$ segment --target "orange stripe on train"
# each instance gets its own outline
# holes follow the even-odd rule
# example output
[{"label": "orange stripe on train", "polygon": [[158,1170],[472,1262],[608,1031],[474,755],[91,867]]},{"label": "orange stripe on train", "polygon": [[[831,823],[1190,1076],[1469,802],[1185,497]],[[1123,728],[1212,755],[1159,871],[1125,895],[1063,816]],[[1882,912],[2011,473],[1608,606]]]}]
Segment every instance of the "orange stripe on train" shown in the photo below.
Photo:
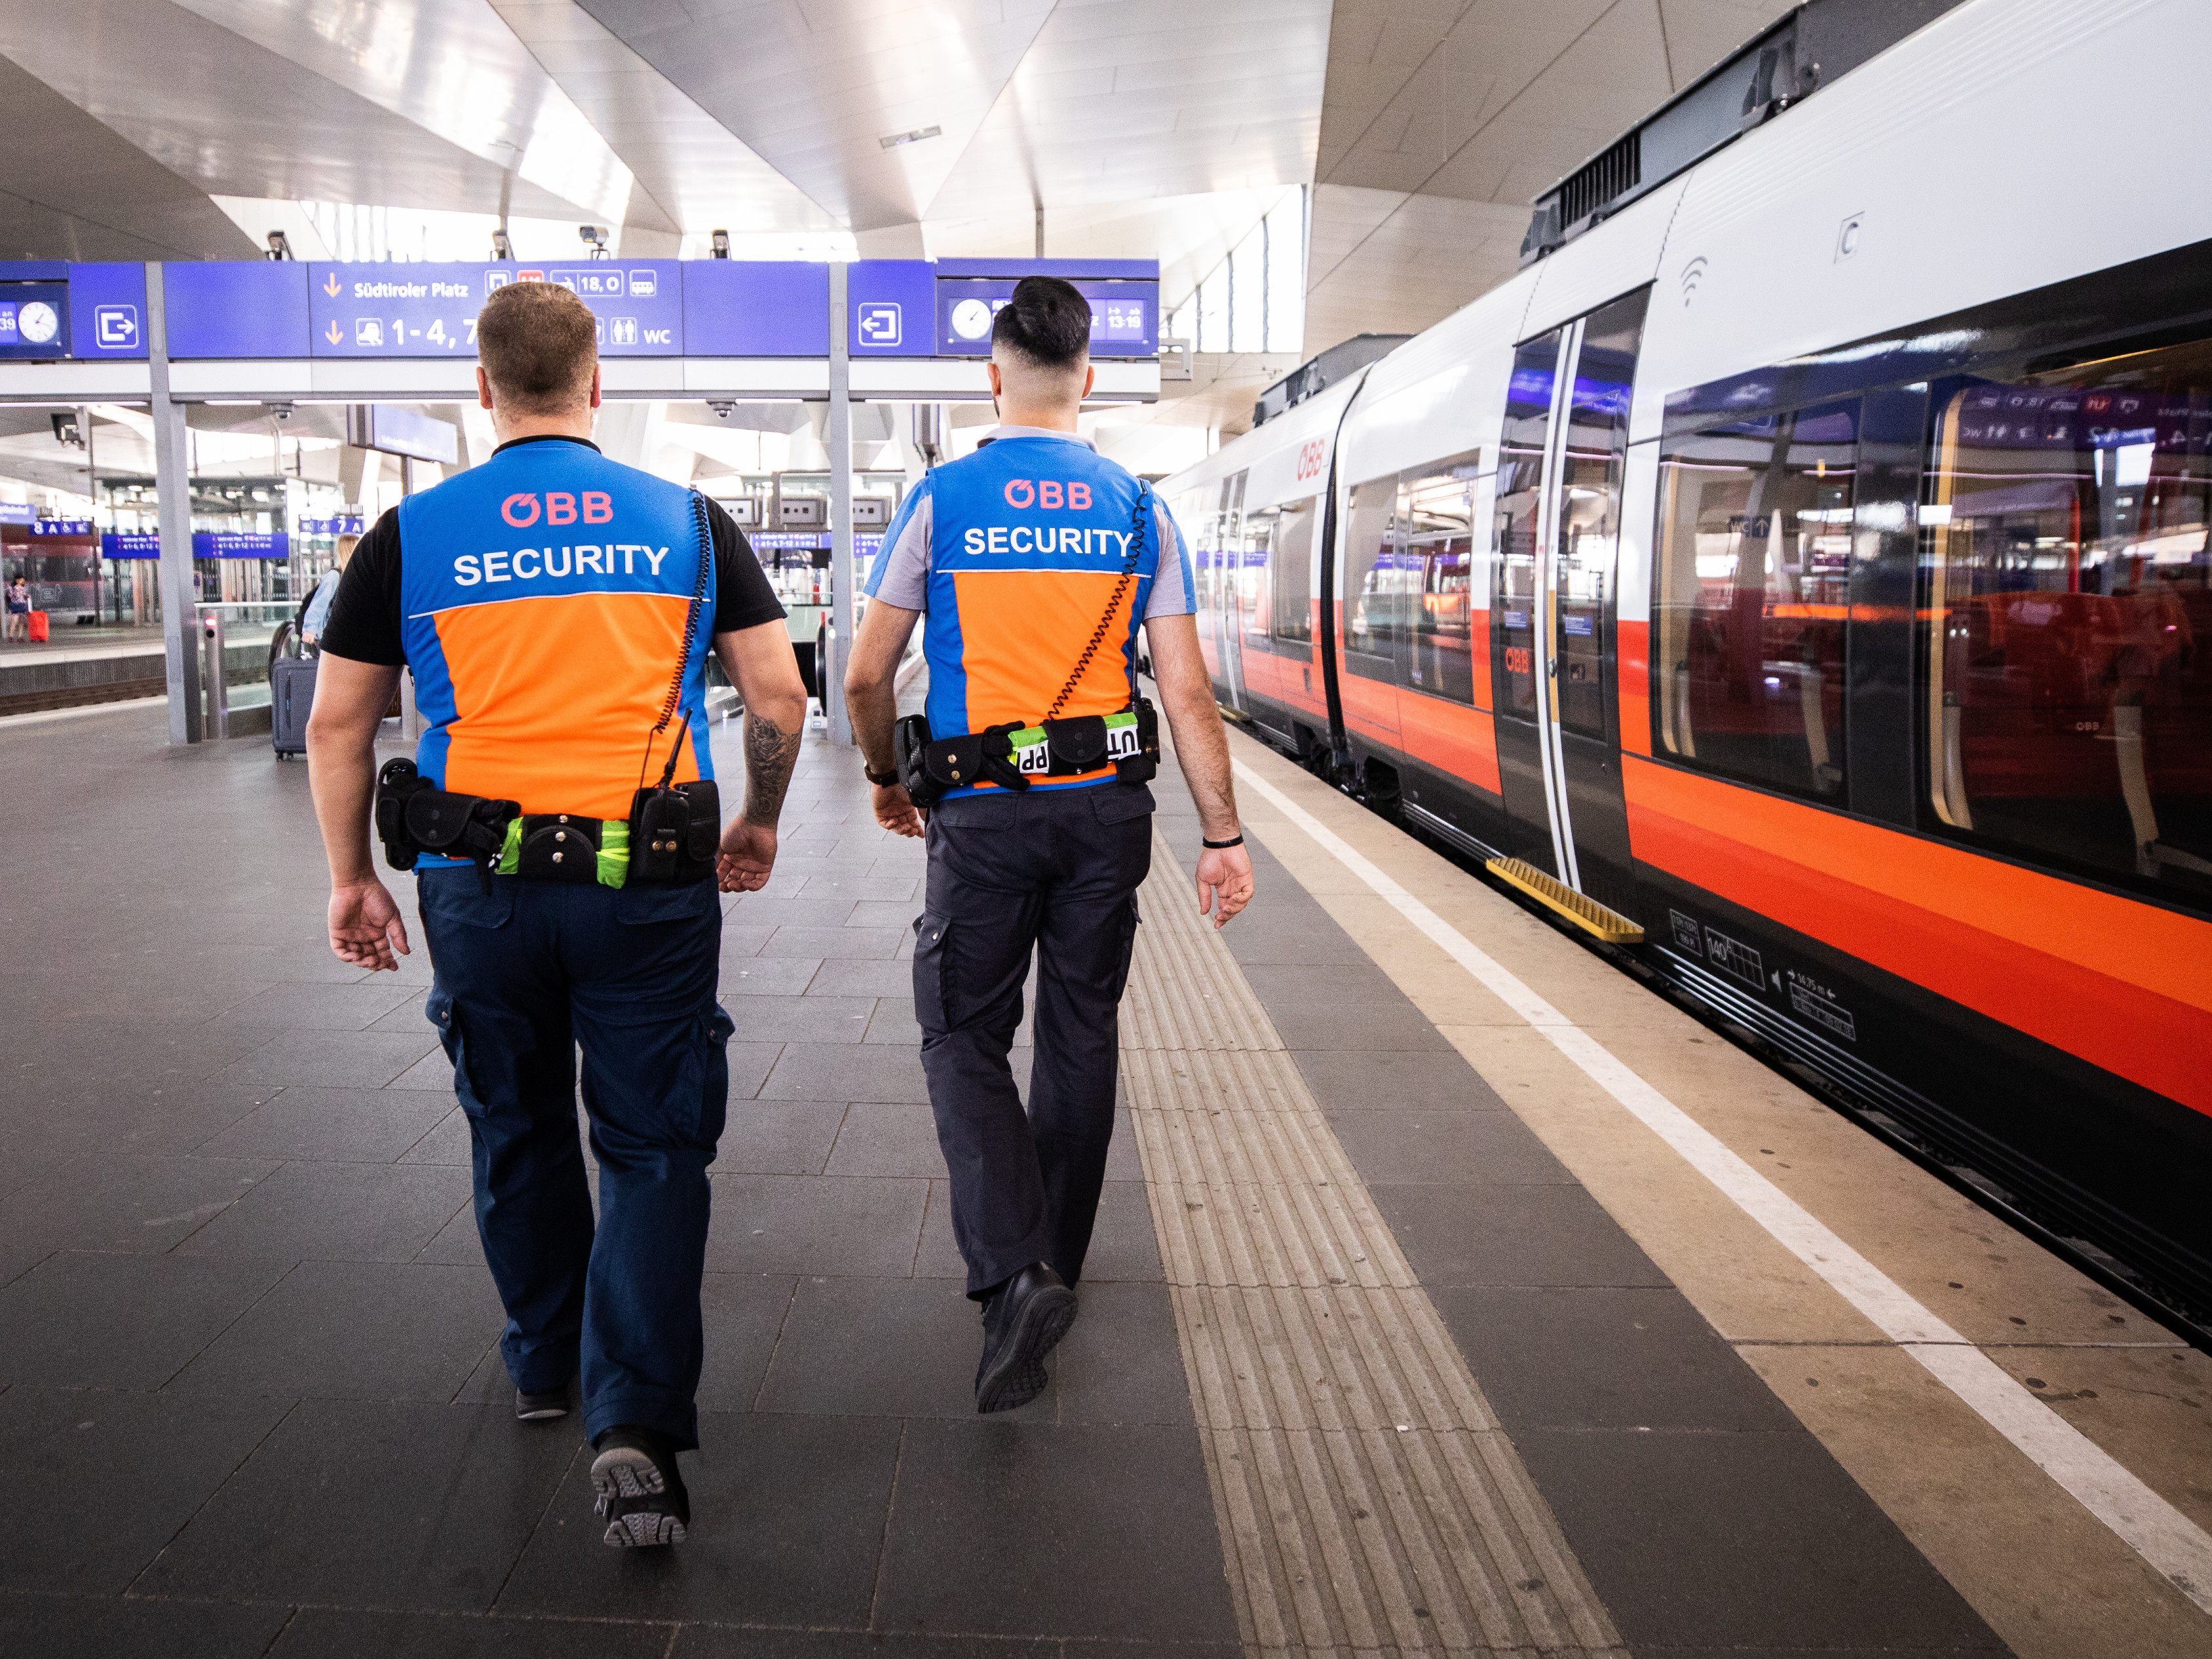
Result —
[{"label": "orange stripe on train", "polygon": [[1629,756],[1623,758],[1633,856],[1759,915],[2200,1111],[2212,1111],[2212,925],[2003,861]]}]

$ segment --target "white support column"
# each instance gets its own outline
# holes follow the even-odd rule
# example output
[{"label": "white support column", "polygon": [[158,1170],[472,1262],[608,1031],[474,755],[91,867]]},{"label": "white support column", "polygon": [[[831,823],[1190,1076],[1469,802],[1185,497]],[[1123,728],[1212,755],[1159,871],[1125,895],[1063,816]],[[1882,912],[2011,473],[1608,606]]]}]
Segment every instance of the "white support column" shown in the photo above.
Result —
[{"label": "white support column", "polygon": [[185,406],[171,399],[162,264],[150,262],[146,265],[149,383],[161,553],[158,566],[164,645],[170,744],[186,744],[200,743],[204,736],[198,622],[192,572],[190,483]]},{"label": "white support column", "polygon": [[831,574],[828,659],[820,667],[823,705],[832,743],[850,746],[852,735],[843,690],[844,665],[854,630],[854,540],[852,522],[853,469],[851,384],[848,308],[848,268],[842,262],[830,264],[830,380],[826,441],[830,481]]}]

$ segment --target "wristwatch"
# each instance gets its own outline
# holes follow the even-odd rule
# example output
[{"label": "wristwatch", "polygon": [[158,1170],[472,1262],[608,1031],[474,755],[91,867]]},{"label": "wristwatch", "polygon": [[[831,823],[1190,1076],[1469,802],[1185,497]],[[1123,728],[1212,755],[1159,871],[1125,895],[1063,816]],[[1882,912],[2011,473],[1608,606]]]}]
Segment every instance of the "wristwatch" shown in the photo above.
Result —
[{"label": "wristwatch", "polygon": [[901,775],[896,769],[880,773],[867,768],[864,760],[864,776],[871,785],[880,787],[895,786],[902,781]]}]

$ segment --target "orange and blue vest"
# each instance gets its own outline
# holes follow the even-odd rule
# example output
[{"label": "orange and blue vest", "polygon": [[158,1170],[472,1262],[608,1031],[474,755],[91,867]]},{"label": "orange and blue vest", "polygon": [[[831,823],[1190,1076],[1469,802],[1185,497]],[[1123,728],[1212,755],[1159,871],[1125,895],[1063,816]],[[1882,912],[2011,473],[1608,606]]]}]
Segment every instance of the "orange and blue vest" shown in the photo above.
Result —
[{"label": "orange and blue vest", "polygon": [[518,801],[526,814],[565,813],[609,820],[628,819],[651,735],[671,690],[695,592],[701,605],[683,664],[678,707],[650,755],[651,782],[657,780],[687,711],[690,720],[674,775],[678,782],[713,776],[703,698],[715,595],[711,543],[690,490],[606,459],[587,444],[551,438],[505,447],[487,461],[403,502],[399,509],[403,640],[424,728],[416,761],[422,775],[449,791]]},{"label": "orange and blue vest", "polygon": [[[1023,429],[991,441],[970,455],[934,469],[909,492],[888,530],[865,589],[871,598],[925,612],[923,647],[930,674],[925,714],[933,734],[957,735],[1011,721],[1029,725],[1047,714],[1103,620],[1102,643],[1060,712],[1062,717],[1109,714],[1127,707],[1133,696],[1137,627],[1147,616],[1190,611],[1188,559],[1165,506],[1126,470],[1075,437]],[[1035,788],[1078,787],[1113,781],[1112,767],[1069,778],[1037,779]],[[1134,538],[1137,568],[1110,617],[1107,611]]]}]

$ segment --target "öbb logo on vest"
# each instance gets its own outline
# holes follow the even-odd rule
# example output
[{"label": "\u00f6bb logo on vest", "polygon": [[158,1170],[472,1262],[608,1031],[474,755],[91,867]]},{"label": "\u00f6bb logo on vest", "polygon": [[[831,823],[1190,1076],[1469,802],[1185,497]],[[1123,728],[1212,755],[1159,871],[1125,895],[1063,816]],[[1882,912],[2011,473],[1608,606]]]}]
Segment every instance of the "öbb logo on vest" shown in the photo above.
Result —
[{"label": "\u00f6bb logo on vest", "polygon": [[1092,504],[1090,485],[1080,481],[1062,482],[1057,479],[1032,480],[1015,477],[1006,483],[1003,493],[1006,504],[1018,509],[1028,509],[1033,506],[1048,510],[1089,511]]},{"label": "\u00f6bb logo on vest", "polygon": [[542,520],[550,526],[574,524],[580,521],[592,524],[611,523],[613,515],[611,495],[590,490],[577,495],[559,491],[547,493],[543,496],[528,493],[512,494],[501,503],[501,514],[507,524],[516,528],[530,527]]}]

